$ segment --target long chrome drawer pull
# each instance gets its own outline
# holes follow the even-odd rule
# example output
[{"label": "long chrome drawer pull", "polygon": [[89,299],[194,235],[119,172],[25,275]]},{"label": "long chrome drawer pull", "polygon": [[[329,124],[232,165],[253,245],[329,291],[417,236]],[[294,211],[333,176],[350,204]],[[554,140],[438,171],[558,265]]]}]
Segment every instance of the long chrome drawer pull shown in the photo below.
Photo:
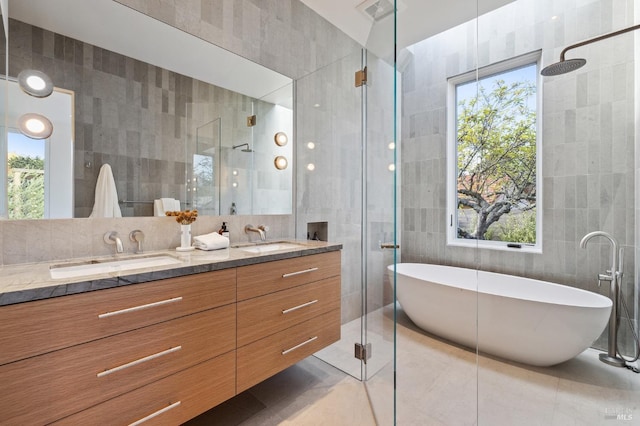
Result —
[{"label": "long chrome drawer pull", "polygon": [[183,297],[175,297],[175,298],[164,300],[143,305],[137,306],[116,311],[99,314],[97,318],[105,318],[122,314],[127,313],[138,311],[150,308],[164,305],[177,302],[182,301]]},{"label": "long chrome drawer pull", "polygon": [[311,272],[315,271],[319,269],[318,267],[315,267],[311,268],[303,270],[290,273],[283,274],[282,277],[285,278],[293,276]]},{"label": "long chrome drawer pull", "polygon": [[300,305],[287,309],[282,311],[282,314],[286,314],[293,311],[297,310],[316,303],[318,302],[318,298],[314,300],[310,301]]},{"label": "long chrome drawer pull", "polygon": [[318,336],[315,336],[289,349],[282,351],[282,355],[285,355],[309,343],[310,343],[318,338]]},{"label": "long chrome drawer pull", "polygon": [[97,373],[97,377],[102,377],[125,369],[160,357],[181,350],[182,346],[178,346],[156,353],[122,365]]},{"label": "long chrome drawer pull", "polygon": [[128,425],[131,426],[135,426],[139,425],[172,409],[180,405],[182,401],[178,401],[149,415],[130,424]]}]

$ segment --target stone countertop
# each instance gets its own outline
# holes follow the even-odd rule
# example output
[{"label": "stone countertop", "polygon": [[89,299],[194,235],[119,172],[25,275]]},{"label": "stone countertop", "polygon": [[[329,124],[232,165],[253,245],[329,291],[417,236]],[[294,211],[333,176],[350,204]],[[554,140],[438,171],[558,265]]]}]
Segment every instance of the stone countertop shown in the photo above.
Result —
[{"label": "stone countertop", "polygon": [[[342,244],[304,240],[279,240],[260,244],[234,245],[230,248],[210,251],[195,250],[187,252],[180,252],[173,250],[146,252],[138,255],[128,254],[90,258],[80,258],[62,261],[0,266],[0,306],[49,298],[158,280],[285,259],[338,250],[342,249]],[[74,278],[52,279],[49,271],[51,266],[65,266],[95,260],[105,261],[150,256],[154,255],[168,255],[179,259],[182,263],[176,264],[89,275]],[[246,252],[243,248],[277,242],[297,244],[301,247],[258,253]]]}]

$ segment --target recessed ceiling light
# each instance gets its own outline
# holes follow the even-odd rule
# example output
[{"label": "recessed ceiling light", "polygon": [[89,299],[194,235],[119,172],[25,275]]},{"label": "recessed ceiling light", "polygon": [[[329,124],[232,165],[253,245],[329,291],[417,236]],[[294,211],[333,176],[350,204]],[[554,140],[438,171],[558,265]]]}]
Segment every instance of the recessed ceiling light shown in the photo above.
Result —
[{"label": "recessed ceiling light", "polygon": [[40,71],[28,69],[21,71],[18,75],[18,82],[21,89],[28,94],[35,97],[46,97],[51,95],[54,87],[52,82],[48,75]]},{"label": "recessed ceiling light", "polygon": [[34,113],[28,113],[19,117],[18,122],[18,128],[24,135],[33,139],[45,139],[51,136],[53,130],[53,126],[49,119],[48,119],[42,115]]}]

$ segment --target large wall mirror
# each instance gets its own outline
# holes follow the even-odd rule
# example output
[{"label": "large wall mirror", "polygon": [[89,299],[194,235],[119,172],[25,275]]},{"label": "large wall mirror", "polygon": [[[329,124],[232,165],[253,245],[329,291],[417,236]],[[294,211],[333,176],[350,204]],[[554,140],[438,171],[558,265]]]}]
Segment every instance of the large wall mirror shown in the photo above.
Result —
[{"label": "large wall mirror", "polygon": [[[291,79],[111,0],[2,0],[3,20],[8,28],[8,41],[0,47],[8,59],[8,72],[3,61],[0,74],[4,76],[0,96],[8,98],[0,113],[5,116],[0,149],[6,157],[0,169],[2,179],[0,216],[11,219],[39,218],[90,217],[96,200],[96,184],[103,165],[109,164],[115,187],[118,207],[122,216],[164,215],[164,210],[197,208],[203,215],[254,214],[292,214],[292,167],[278,168],[276,158],[292,159],[293,143],[277,144],[275,134],[293,135],[293,85]],[[25,69],[46,73],[55,88],[50,96],[30,95],[19,88]],[[50,136],[35,139],[19,129],[19,120],[26,114],[39,114],[52,123],[53,131]],[[106,191],[105,197],[113,198],[112,192]]]}]

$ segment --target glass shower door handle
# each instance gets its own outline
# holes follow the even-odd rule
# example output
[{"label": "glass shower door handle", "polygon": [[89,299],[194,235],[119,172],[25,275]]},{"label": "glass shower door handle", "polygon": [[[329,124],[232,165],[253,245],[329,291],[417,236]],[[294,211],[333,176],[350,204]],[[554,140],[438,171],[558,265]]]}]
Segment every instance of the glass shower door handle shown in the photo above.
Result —
[{"label": "glass shower door handle", "polygon": [[386,243],[380,242],[380,248],[383,249],[399,249],[401,245],[397,244],[391,243]]}]

